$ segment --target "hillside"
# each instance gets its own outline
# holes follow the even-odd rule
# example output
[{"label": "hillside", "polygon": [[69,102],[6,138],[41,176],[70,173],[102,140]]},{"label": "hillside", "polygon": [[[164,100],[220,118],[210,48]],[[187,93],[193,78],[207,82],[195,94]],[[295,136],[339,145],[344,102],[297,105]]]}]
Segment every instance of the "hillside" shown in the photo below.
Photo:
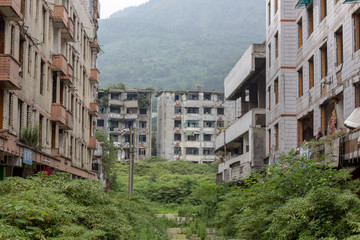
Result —
[{"label": "hillside", "polygon": [[98,58],[98,67],[101,73],[101,85],[104,86],[110,83],[123,82],[129,87],[137,87],[141,88],[151,86],[155,88],[178,89],[194,88],[198,85],[203,85],[204,89],[223,90],[223,80],[249,44],[255,42],[263,42],[265,38],[265,5],[263,0],[253,0],[249,1],[241,0],[150,0],[149,2],[138,7],[127,8],[114,14],[108,19],[100,20],[99,37],[101,46],[104,53]]}]

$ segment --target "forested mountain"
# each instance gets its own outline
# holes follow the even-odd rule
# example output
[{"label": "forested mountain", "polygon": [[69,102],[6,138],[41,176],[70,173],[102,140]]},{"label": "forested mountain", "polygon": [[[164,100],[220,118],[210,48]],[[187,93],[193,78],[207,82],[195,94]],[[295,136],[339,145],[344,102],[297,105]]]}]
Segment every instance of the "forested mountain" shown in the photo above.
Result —
[{"label": "forested mountain", "polygon": [[132,7],[116,13],[109,18],[100,21],[99,35],[100,43],[103,52],[98,60],[98,67],[101,73],[101,85],[105,86],[110,83],[123,82],[128,87],[137,87],[142,88],[151,86],[156,89],[179,89],[194,88],[198,85],[202,85],[204,89],[210,89],[223,90],[223,80],[250,43],[262,43],[265,39],[265,4],[263,0],[150,0],[149,2],[138,7]]}]

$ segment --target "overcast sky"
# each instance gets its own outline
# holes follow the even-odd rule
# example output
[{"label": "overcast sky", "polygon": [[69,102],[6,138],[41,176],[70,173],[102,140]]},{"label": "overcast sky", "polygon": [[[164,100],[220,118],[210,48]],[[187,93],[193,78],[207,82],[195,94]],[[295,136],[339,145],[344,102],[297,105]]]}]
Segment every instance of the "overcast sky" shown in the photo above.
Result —
[{"label": "overcast sky", "polygon": [[150,0],[100,0],[100,16],[103,20],[103,18],[107,18],[113,13],[119,10],[121,10],[127,7],[132,6],[137,6]]}]

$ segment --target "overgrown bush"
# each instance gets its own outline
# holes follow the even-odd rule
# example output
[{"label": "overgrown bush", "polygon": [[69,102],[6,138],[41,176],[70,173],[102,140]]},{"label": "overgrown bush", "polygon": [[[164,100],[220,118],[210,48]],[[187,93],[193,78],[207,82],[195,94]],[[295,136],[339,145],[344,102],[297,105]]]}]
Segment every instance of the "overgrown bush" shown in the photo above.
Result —
[{"label": "overgrown bush", "polygon": [[30,147],[35,148],[39,147],[40,143],[41,132],[38,126],[33,126],[35,127],[25,127],[22,132],[21,135],[20,141]]}]

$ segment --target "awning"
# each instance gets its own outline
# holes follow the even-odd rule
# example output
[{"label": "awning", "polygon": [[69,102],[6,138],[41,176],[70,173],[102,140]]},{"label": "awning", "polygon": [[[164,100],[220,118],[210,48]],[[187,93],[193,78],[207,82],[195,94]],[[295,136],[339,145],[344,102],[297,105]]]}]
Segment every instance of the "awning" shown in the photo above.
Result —
[{"label": "awning", "polygon": [[342,3],[349,3],[360,2],[360,0],[346,0]]},{"label": "awning", "polygon": [[312,0],[299,0],[295,7],[298,8],[306,6],[306,7],[314,1]]},{"label": "awning", "polygon": [[360,108],[356,108],[344,122],[345,126],[351,129],[355,129],[360,128]]}]

